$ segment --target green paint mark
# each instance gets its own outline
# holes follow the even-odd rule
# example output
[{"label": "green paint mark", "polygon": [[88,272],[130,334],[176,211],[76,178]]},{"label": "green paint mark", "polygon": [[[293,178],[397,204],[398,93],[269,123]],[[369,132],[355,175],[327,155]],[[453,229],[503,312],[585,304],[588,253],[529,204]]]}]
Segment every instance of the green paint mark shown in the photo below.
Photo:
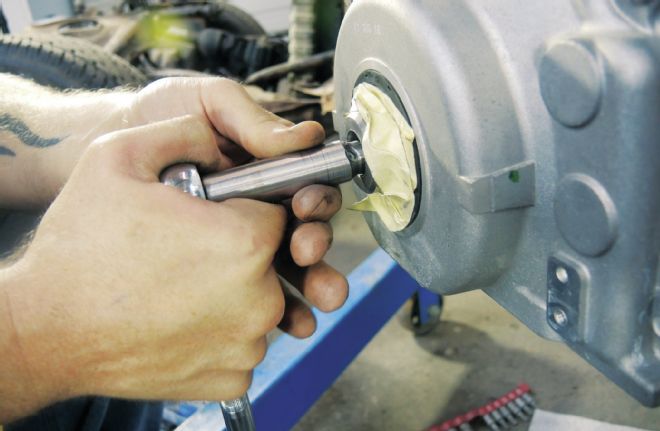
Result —
[{"label": "green paint mark", "polygon": [[512,170],[514,171],[510,171],[508,177],[513,183],[518,183],[520,180],[520,174],[518,170]]}]

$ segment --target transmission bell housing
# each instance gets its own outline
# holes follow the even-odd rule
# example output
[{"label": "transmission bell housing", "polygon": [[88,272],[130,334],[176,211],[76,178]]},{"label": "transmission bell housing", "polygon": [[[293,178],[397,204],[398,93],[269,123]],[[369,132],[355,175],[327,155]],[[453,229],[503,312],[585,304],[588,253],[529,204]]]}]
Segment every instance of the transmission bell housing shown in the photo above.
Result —
[{"label": "transmission bell housing", "polygon": [[[414,129],[418,173],[417,208],[409,225],[400,232],[390,232],[373,213],[365,217],[379,244],[422,285],[442,295],[482,289],[540,336],[563,342],[646,406],[660,404],[660,38],[660,2],[653,0],[548,1],[544,0],[357,0],[349,8],[340,31],[335,62],[336,110],[334,123],[342,139],[362,138],[364,124],[351,108],[354,87],[366,81],[389,95]],[[368,191],[362,183],[355,186],[360,199]]]}]

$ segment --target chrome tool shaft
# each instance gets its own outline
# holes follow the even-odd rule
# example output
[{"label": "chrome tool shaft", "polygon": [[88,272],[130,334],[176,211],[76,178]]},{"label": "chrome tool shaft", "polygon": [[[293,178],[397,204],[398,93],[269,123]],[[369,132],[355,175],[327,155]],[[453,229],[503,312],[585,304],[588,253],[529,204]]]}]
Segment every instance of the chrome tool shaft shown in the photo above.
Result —
[{"label": "chrome tool shaft", "polygon": [[299,190],[308,185],[315,184],[337,185],[349,181],[355,176],[364,171],[364,157],[358,142],[333,141],[309,150],[292,153],[279,157],[262,160],[203,177],[202,180],[207,200],[220,201],[232,198],[247,198],[270,202],[278,202],[291,197]]}]

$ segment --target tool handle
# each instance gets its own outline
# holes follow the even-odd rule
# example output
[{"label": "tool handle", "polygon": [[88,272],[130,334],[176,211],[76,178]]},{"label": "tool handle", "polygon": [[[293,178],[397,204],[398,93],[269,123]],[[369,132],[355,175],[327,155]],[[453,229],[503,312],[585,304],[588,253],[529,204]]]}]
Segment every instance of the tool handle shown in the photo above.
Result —
[{"label": "tool handle", "polygon": [[226,427],[228,431],[253,431],[256,429],[253,416],[250,402],[247,393],[241,397],[233,400],[220,402],[221,409],[225,422]]},{"label": "tool handle", "polygon": [[232,198],[247,198],[270,202],[279,202],[291,197],[303,187],[314,184],[336,185],[349,181],[363,170],[364,160],[359,146],[343,145],[338,140],[312,149],[288,154],[280,157],[262,160],[207,176],[202,178],[207,199],[214,201],[221,201]]},{"label": "tool handle", "polygon": [[[178,164],[168,168],[161,173],[160,179],[162,183],[171,186],[176,187],[187,193],[206,200],[203,184],[197,169],[193,164]],[[227,431],[256,431],[250,402],[247,393],[241,397],[233,400],[219,402],[225,422]]]},{"label": "tool handle", "polygon": [[[316,184],[337,185],[351,180],[354,176],[363,172],[365,167],[364,157],[358,142],[344,143],[337,141],[308,150],[289,154],[276,158],[259,161],[224,171],[201,178],[194,164],[180,164],[169,167],[162,172],[160,177],[161,183],[178,188],[187,193],[200,198],[215,201],[221,201],[231,198],[248,198],[272,202],[278,202],[291,197],[298,191],[307,185]],[[255,431],[255,426],[249,399],[246,394],[234,400],[221,401],[220,405],[228,431]]]}]

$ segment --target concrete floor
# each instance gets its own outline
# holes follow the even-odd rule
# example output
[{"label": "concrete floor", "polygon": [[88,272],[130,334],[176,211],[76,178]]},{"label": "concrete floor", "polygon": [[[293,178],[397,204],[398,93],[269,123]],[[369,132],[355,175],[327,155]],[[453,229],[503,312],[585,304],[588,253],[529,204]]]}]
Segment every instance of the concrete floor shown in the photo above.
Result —
[{"label": "concrete floor", "polygon": [[[445,298],[445,304],[441,324],[427,336],[415,337],[405,325],[406,310],[400,310],[306,415],[296,427],[295,431],[376,430],[421,430],[481,405],[513,388],[523,380],[533,388],[538,405],[542,409],[652,430],[660,430],[660,409],[647,409],[639,404],[564,345],[542,339],[533,333],[482,292],[478,291]],[[327,259],[341,270],[347,273],[377,246],[359,213],[344,210],[334,219],[335,243]],[[344,196],[345,204],[352,202],[352,192],[346,187]],[[528,425],[521,425],[516,430],[526,430]]]}]

